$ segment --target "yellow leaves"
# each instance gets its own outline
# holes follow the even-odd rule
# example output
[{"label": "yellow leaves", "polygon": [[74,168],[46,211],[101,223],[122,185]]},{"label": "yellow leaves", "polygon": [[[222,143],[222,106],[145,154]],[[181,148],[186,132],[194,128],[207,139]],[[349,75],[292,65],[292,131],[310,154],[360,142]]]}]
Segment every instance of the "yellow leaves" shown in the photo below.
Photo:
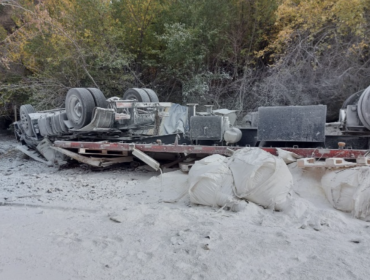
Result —
[{"label": "yellow leaves", "polygon": [[[272,57],[276,54],[278,56],[284,54],[286,47],[293,42],[298,44],[298,42],[304,40],[312,43],[322,51],[334,48],[334,44],[340,44],[342,40],[349,36],[356,36],[366,42],[368,25],[366,14],[370,8],[370,0],[281,0],[278,8],[276,12],[275,31],[269,39],[269,45],[262,51],[258,52],[258,57],[262,57],[268,53]],[[354,52],[360,53],[369,47],[357,42],[357,44],[349,49],[347,53]]]},{"label": "yellow leaves", "polygon": [[84,31],[84,37],[89,38],[92,36],[92,32],[90,30],[86,29]]},{"label": "yellow leaves", "polygon": [[364,0],[315,0],[301,1],[297,3],[290,0],[283,0],[282,4],[279,7],[277,13],[277,24],[283,28],[287,26],[297,28],[301,28],[315,32],[331,22],[335,22],[341,29],[349,29],[352,31],[356,31],[364,22],[364,15],[365,9]]},{"label": "yellow leaves", "polygon": [[354,32],[358,35],[363,35],[364,29],[364,11],[366,6],[363,0],[339,0],[333,8],[332,11],[336,17],[336,21],[340,27],[340,31],[345,34],[348,34],[348,32]]},{"label": "yellow leaves", "polygon": [[369,44],[363,41],[359,43],[358,46],[359,47],[363,49],[365,49],[369,48]]},{"label": "yellow leaves", "polygon": [[365,36],[365,8],[369,6],[366,2],[367,0],[282,0],[276,13],[277,19],[275,25],[278,29],[276,37],[271,40],[270,48],[281,48],[288,41],[295,31],[308,32],[313,40],[317,34],[328,28],[334,30],[339,34],[344,35],[351,33],[357,36]]},{"label": "yellow leaves", "polygon": [[352,44],[350,48],[348,50],[349,53],[354,54],[361,54],[361,57],[364,57],[364,50],[366,50],[368,51],[369,46],[366,42],[362,41],[360,43],[356,44]]},{"label": "yellow leaves", "polygon": [[166,7],[161,5],[160,1],[150,0],[126,0],[126,9],[123,10],[124,14],[129,18],[131,22],[133,22],[139,31],[145,30],[148,26],[155,18],[156,15],[162,11]]}]

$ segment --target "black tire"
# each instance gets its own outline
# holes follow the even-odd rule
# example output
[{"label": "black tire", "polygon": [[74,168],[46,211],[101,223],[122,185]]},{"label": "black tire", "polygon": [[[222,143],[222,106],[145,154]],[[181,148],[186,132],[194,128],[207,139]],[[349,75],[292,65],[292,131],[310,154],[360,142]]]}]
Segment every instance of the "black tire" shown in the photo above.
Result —
[{"label": "black tire", "polygon": [[143,88],[143,90],[145,90],[149,97],[151,102],[159,102],[159,99],[156,93],[151,89],[147,88]]},{"label": "black tire", "polygon": [[145,90],[137,88],[132,88],[130,89],[129,89],[124,93],[123,98],[125,100],[135,100],[139,102],[151,102],[148,94]]},{"label": "black tire", "polygon": [[68,120],[73,124],[74,128],[79,129],[87,125],[91,121],[93,109],[95,108],[95,102],[91,92],[84,88],[73,88],[68,91],[65,102],[65,106]]},{"label": "black tire", "polygon": [[95,88],[86,88],[89,90],[93,97],[95,102],[96,107],[104,108],[108,108],[108,102],[106,101],[106,97],[104,95],[99,89]]},{"label": "black tire", "polygon": [[39,118],[38,121],[38,125],[40,133],[43,137],[47,136],[46,125],[46,118],[42,117],[43,118]]},{"label": "black tire", "polygon": [[35,113],[36,111],[33,106],[29,104],[25,104],[20,107],[20,121],[23,129],[27,136],[31,136],[29,137],[35,136],[34,132],[32,128],[32,123],[31,119],[29,115],[31,113]]}]

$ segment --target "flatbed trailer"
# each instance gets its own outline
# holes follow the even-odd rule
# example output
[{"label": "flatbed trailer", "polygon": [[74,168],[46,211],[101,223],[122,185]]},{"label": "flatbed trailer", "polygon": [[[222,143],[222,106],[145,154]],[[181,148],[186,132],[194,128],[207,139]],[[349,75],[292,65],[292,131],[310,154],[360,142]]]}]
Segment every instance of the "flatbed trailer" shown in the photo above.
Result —
[{"label": "flatbed trailer", "polygon": [[[204,156],[215,154],[228,155],[232,152],[245,147],[239,146],[211,146],[195,145],[159,144],[155,143],[151,144],[122,143],[102,142],[88,142],[66,141],[55,141],[53,146],[78,153],[82,151],[85,153],[105,155],[117,155],[121,152],[131,152],[136,149],[146,153],[161,153],[180,154]],[[332,158],[355,159],[365,156],[369,150],[339,149],[313,148],[280,148],[283,150],[294,153],[302,157],[309,158],[323,159]],[[277,148],[273,148],[261,147],[261,149],[274,155],[278,154]]]}]

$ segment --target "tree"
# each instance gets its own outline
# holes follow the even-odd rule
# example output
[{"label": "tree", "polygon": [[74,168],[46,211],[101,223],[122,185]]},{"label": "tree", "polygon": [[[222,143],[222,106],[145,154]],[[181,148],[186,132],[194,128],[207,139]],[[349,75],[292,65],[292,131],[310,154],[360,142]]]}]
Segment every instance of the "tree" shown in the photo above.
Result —
[{"label": "tree", "polygon": [[270,44],[261,54],[272,52],[276,62],[270,69],[270,77],[264,81],[265,85],[269,84],[269,92],[277,103],[297,105],[306,104],[325,104],[329,106],[329,120],[336,120],[342,103],[349,95],[367,86],[370,74],[370,58],[368,52],[368,43],[367,35],[369,31],[369,21],[368,14],[369,0],[339,0],[305,1],[283,0],[277,11],[277,31]]},{"label": "tree", "polygon": [[41,107],[56,106],[63,106],[65,90],[71,87],[85,86],[101,87],[107,93],[117,94],[122,92],[127,86],[127,81],[131,78],[129,64],[131,59],[129,54],[117,48],[117,42],[122,41],[123,32],[111,15],[111,6],[110,1],[100,0],[60,0],[56,1],[46,0],[36,4],[32,1],[26,0],[20,2],[7,2],[19,12],[14,17],[18,27],[15,32],[7,36],[1,49],[3,56],[3,65],[16,64],[23,65],[28,71],[28,75],[22,78],[16,87],[3,85],[1,90],[15,93],[19,90],[26,91],[33,101]]}]

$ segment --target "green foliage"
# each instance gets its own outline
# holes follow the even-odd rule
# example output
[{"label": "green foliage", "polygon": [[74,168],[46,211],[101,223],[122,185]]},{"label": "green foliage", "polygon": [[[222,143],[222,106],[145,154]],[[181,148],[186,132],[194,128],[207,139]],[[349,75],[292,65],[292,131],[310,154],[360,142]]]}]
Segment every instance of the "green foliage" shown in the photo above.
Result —
[{"label": "green foliage", "polygon": [[[291,73],[295,69],[317,71],[331,67],[337,71],[354,66],[347,63],[340,64],[338,59],[342,57],[352,61],[362,61],[364,68],[368,69],[369,28],[370,0],[190,0],[46,0],[42,1],[18,0],[12,7],[3,6],[12,12],[6,15],[13,22],[11,35],[0,25],[0,37],[1,73],[0,80],[4,104],[14,103],[19,96],[24,96],[44,108],[62,104],[66,90],[71,87],[99,87],[107,96],[120,95],[128,88],[145,86],[154,88],[159,94],[161,99],[181,101],[194,100],[206,102],[211,99],[218,104],[223,100],[232,100],[236,95],[239,103],[245,102],[256,88],[264,88],[263,92],[270,92],[264,79],[277,69],[282,73]],[[243,109],[243,104],[238,104],[238,108]],[[268,98],[257,94],[258,98]],[[299,45],[301,52],[296,52]]]},{"label": "green foliage", "polygon": [[7,37],[7,33],[5,29],[1,26],[0,27],[0,41],[2,41]]},{"label": "green foliage", "polygon": [[204,72],[193,76],[188,80],[184,82],[183,87],[183,103],[189,102],[202,103],[210,103],[210,92],[212,89],[212,85],[217,81],[224,81],[231,80],[231,76],[226,73],[220,73]]},{"label": "green foliage", "polygon": [[199,30],[190,28],[186,28],[185,24],[177,23],[170,25],[165,23],[165,30],[164,34],[157,37],[164,43],[165,49],[160,55],[164,64],[167,69],[166,74],[175,75],[182,77],[185,75],[197,72],[202,67],[207,51],[203,45],[199,45]]}]

